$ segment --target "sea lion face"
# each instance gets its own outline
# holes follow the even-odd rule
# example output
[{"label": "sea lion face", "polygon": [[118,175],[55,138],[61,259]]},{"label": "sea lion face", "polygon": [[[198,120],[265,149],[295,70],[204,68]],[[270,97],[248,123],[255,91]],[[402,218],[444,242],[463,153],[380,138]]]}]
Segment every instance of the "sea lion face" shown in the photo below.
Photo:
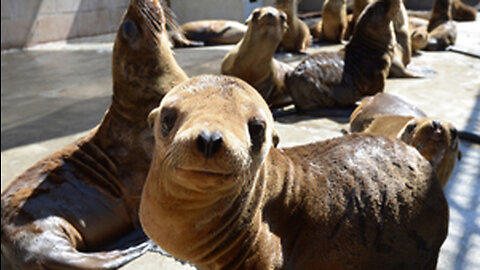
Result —
[{"label": "sea lion face", "polygon": [[287,29],[287,16],[284,12],[277,9],[273,7],[262,7],[254,10],[246,21],[246,23],[250,28],[246,31],[251,34],[277,40],[280,42],[283,36]]},{"label": "sea lion face", "polygon": [[428,34],[426,31],[426,29],[413,29],[411,34],[412,50],[416,51],[419,50],[420,50],[426,47],[428,43]]},{"label": "sea lion face", "polygon": [[432,165],[436,169],[444,162],[444,158],[448,158],[453,157],[454,162],[459,157],[458,148],[458,133],[451,123],[426,118],[414,118],[407,123],[402,131],[400,132],[398,137],[405,142],[415,147]]},{"label": "sea lion face", "polygon": [[257,91],[241,80],[234,77],[207,75],[193,78],[172,89],[164,98],[159,107],[153,110],[149,116],[149,121],[153,126],[156,141],[155,154],[162,163],[151,166],[161,166],[162,174],[170,176],[165,178],[181,182],[183,186],[196,190],[208,188],[209,190],[230,188],[234,186],[240,187],[243,183],[238,180],[253,175],[263,162],[273,144],[277,143],[276,134],[273,128],[273,118],[267,105]]},{"label": "sea lion face", "polygon": [[[162,66],[166,60],[165,59],[170,52],[169,43],[165,26],[167,20],[163,5],[157,0],[132,0],[123,18],[117,31],[117,37],[115,41],[113,55],[113,78],[116,85],[128,86],[135,89],[146,88],[152,89],[148,95],[166,93],[154,93],[162,91],[156,89],[162,89],[159,79],[164,73]],[[139,93],[122,93],[127,100],[134,100]]]}]

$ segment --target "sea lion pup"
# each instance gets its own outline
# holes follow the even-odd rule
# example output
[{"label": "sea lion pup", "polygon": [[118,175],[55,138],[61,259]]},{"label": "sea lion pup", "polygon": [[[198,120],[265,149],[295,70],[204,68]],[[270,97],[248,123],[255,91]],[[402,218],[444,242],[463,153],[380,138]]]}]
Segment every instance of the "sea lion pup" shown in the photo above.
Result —
[{"label": "sea lion pup", "polygon": [[247,20],[248,29],[242,40],[223,58],[221,68],[221,73],[238,77],[244,80],[256,88],[270,106],[275,107],[281,107],[291,103],[291,99],[286,92],[284,80],[285,74],[289,71],[293,70],[293,67],[274,59],[273,56],[286,30],[286,14],[272,7],[262,7],[254,10]]},{"label": "sea lion pup", "polygon": [[459,141],[458,130],[450,123],[426,117],[425,113],[416,107],[406,102],[397,96],[385,93],[380,93],[373,96],[365,98],[352,114],[350,118],[350,130],[353,132],[362,132],[383,135],[393,138],[397,138],[414,147],[430,162],[442,186],[445,186],[454,168],[457,159],[460,159],[461,154],[458,147]]},{"label": "sea lion pup", "polygon": [[411,16],[409,16],[408,19],[411,41],[411,48],[412,52],[415,52],[423,49],[424,48],[428,45],[428,33],[427,29],[428,21],[423,19]]},{"label": "sea lion pup", "polygon": [[[347,0],[328,0],[324,2],[322,10],[322,21],[313,26],[314,31],[311,32],[315,38],[323,41],[327,41],[331,42],[340,43],[345,39],[345,34],[348,26],[346,6],[347,6]],[[320,31],[316,29],[320,27]]]},{"label": "sea lion pup", "polygon": [[287,16],[287,29],[280,43],[280,47],[285,51],[292,52],[305,52],[307,48],[311,42],[311,37],[309,29],[305,22],[304,22],[297,17],[298,1],[296,0],[276,0],[273,5],[278,9],[284,12]]},{"label": "sea lion pup", "polygon": [[400,0],[381,0],[371,3],[365,10],[360,17],[351,39],[345,47],[345,51],[333,52],[321,52],[306,58],[291,72],[286,74],[285,83],[297,110],[306,111],[321,108],[348,107],[353,106],[355,102],[364,96],[372,95],[383,90],[386,78],[389,72],[393,55],[393,46],[394,34],[390,24],[391,20],[396,14],[400,5]]},{"label": "sea lion pup", "polygon": [[431,16],[428,23],[427,30],[429,34],[428,43],[425,49],[431,51],[445,50],[447,46],[454,45],[456,40],[457,32],[455,23],[451,20],[451,0],[435,0],[432,9]]},{"label": "sea lion pup", "polygon": [[452,5],[452,19],[456,21],[474,21],[476,20],[477,10],[469,5],[465,4],[460,0],[453,0]]},{"label": "sea lion pup", "polygon": [[246,31],[247,27],[243,24],[236,21],[228,20],[200,20],[198,21],[194,21],[188,22],[184,24],[180,27],[186,38],[190,40],[203,42],[203,43],[208,45],[219,44],[235,44],[239,42],[243,37]]},{"label": "sea lion pup", "polygon": [[448,206],[441,187],[428,163],[417,151],[398,140],[365,134],[356,134],[296,147],[279,149],[274,148],[278,140],[273,127],[273,120],[268,106],[251,86],[237,78],[208,75],[194,78],[175,87],[149,117],[153,125],[156,143],[152,164],[143,190],[140,208],[140,220],[147,235],[173,256],[193,263],[200,269],[319,269],[388,269],[435,269],[439,249],[447,234],[448,220]]},{"label": "sea lion pup", "polygon": [[138,220],[138,209],[141,191],[149,168],[154,143],[153,134],[146,121],[147,115],[160,101],[167,91],[187,77],[177,64],[169,47],[168,37],[165,28],[166,16],[159,1],[131,0],[118,30],[114,46],[112,60],[113,94],[111,104],[101,123],[87,135],[35,164],[15,179],[1,195],[1,252],[14,268],[25,269],[108,269],[117,268],[144,253],[150,246],[146,243],[121,250],[103,251],[105,247],[117,242],[130,233],[141,229]]},{"label": "sea lion pup", "polygon": [[[475,8],[463,3],[461,0],[452,0],[452,19],[456,21],[475,21],[476,19],[477,11]],[[409,10],[408,13],[409,17],[415,17],[427,20],[429,19],[431,15],[431,11],[417,11]]]}]

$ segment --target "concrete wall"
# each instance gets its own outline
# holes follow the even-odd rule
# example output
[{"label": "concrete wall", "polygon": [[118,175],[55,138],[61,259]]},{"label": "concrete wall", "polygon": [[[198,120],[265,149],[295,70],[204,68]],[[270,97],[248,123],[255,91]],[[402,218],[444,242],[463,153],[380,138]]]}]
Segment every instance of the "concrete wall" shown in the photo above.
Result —
[{"label": "concrete wall", "polygon": [[114,32],[118,26],[121,18],[128,5],[129,0],[1,0],[1,50],[16,47],[23,47],[45,42]]},{"label": "concrete wall", "polygon": [[172,10],[177,14],[177,19],[180,24],[193,20],[212,19],[228,19],[243,22],[255,8],[265,5],[273,4],[273,0],[218,0],[170,0]]}]

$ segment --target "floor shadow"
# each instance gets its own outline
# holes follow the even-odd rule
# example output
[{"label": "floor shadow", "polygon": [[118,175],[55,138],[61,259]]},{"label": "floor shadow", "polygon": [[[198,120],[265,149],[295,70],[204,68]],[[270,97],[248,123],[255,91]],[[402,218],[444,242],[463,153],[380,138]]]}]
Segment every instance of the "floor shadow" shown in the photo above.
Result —
[{"label": "floor shadow", "polygon": [[[480,203],[480,161],[478,157],[480,151],[472,144],[462,141],[461,144],[462,156],[462,160],[458,162],[455,170],[450,179],[445,191],[451,212],[460,213],[462,220],[450,220],[456,225],[455,236],[458,232],[458,228],[462,229],[459,239],[454,240],[460,243],[455,243],[458,248],[455,255],[454,269],[466,269],[469,260],[478,258],[469,257],[469,249],[474,248],[473,244],[480,233],[480,225],[477,221],[480,214],[478,211]],[[469,117],[469,121],[464,129],[467,131],[473,132],[480,129],[480,93],[476,98],[476,103]],[[472,253],[478,253],[478,251]]]},{"label": "floor shadow", "polygon": [[109,105],[110,101],[110,97],[96,97],[98,98],[87,99],[62,107],[54,112],[37,119],[32,120],[6,130],[2,130],[1,135],[1,152],[11,148],[42,141],[73,134],[90,129],[97,125],[100,121]]}]

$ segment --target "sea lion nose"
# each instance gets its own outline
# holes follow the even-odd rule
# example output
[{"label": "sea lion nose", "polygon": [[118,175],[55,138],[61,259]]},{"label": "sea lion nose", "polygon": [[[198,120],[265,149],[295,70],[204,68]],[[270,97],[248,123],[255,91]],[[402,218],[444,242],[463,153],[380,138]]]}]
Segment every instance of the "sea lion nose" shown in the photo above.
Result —
[{"label": "sea lion nose", "polygon": [[436,132],[441,132],[441,125],[439,121],[437,120],[432,120],[431,122],[432,126],[432,129]]},{"label": "sea lion nose", "polygon": [[265,14],[267,16],[265,17],[270,17],[270,18],[275,16],[275,14],[273,12],[269,11]]},{"label": "sea lion nose", "polygon": [[213,156],[219,151],[221,147],[223,142],[223,138],[221,134],[217,131],[215,131],[211,133],[207,131],[202,131],[197,137],[196,144],[197,142],[197,149],[207,158],[209,158]]}]

